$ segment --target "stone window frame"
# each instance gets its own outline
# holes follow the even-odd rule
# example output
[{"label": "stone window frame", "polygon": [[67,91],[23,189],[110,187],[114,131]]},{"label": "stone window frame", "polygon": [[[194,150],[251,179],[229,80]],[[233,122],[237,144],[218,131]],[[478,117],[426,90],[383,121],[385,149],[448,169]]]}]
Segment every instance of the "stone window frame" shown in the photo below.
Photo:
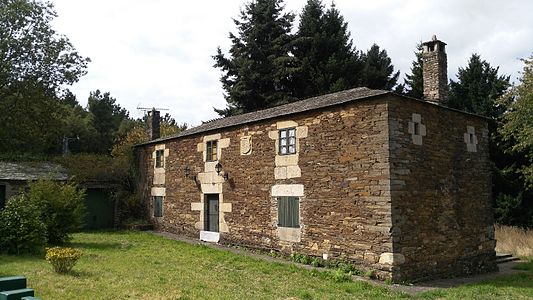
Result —
[{"label": "stone window frame", "polygon": [[[163,210],[164,196],[154,195],[153,198],[153,214],[154,218],[162,218],[163,216]],[[157,204],[158,200],[160,201],[159,205]]]},{"label": "stone window frame", "polygon": [[155,168],[164,168],[165,166],[165,157],[164,153],[165,149],[157,149],[159,150],[155,150]]},{"label": "stone window frame", "polygon": [[475,127],[473,126],[467,126],[467,130],[464,134],[464,141],[466,145],[468,153],[469,152],[477,152],[477,147],[478,141],[477,136],[475,132]]},{"label": "stone window frame", "polygon": [[[295,127],[289,127],[287,128],[283,128],[278,130],[278,154],[281,155],[292,155],[297,153],[297,128]],[[286,132],[286,137],[282,137],[282,132]],[[282,141],[286,141],[286,145],[282,145]],[[294,142],[292,143],[290,142],[292,137]],[[287,149],[285,153],[283,153],[283,149]],[[294,133],[291,137],[290,133],[292,132]],[[291,145],[293,150],[292,152],[291,150]]]},{"label": "stone window frame", "polygon": [[[277,203],[278,215],[278,219],[277,226],[285,228],[300,228],[300,197],[294,196],[276,196]],[[286,202],[286,207],[287,211],[282,211],[282,202]],[[290,215],[292,211],[291,212],[291,208],[295,210],[296,217]]]},{"label": "stone window frame", "polygon": [[219,159],[218,154],[218,140],[214,139],[216,140],[212,140],[206,141],[206,162],[211,162],[216,161]]},{"label": "stone window frame", "polygon": [[416,145],[422,145],[423,143],[423,137],[427,135],[426,127],[422,122],[422,118],[420,114],[414,113],[413,113],[411,117],[411,119],[408,123],[408,133],[410,133],[412,138],[412,143]]}]

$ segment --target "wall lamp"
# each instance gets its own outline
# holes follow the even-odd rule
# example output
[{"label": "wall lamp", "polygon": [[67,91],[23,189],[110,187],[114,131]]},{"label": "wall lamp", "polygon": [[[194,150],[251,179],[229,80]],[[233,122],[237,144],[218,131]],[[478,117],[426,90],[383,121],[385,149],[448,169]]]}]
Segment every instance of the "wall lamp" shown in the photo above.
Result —
[{"label": "wall lamp", "polygon": [[[221,163],[219,161],[215,166],[215,170],[220,177],[220,173],[223,171],[223,167]],[[229,178],[229,174],[227,172],[223,172],[223,175],[222,175],[225,181],[227,181]]]}]

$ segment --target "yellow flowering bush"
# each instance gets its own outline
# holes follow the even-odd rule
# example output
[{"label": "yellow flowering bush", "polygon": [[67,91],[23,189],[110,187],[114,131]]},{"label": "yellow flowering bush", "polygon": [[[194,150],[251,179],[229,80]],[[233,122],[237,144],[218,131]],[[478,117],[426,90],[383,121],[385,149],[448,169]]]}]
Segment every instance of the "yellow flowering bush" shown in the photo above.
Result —
[{"label": "yellow flowering bush", "polygon": [[73,267],[77,262],[82,255],[82,251],[78,249],[67,247],[54,247],[50,248],[47,248],[46,256],[46,260],[51,263],[56,273],[68,273]]}]

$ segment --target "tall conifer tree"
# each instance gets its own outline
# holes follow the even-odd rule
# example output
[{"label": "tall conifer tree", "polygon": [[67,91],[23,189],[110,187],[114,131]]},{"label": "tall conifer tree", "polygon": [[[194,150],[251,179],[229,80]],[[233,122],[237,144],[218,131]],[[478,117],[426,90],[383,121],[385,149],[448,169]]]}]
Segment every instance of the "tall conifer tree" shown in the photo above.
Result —
[{"label": "tall conifer tree", "polygon": [[390,58],[385,50],[380,50],[380,48],[377,44],[373,44],[371,48],[366,53],[362,54],[363,67],[362,82],[362,86],[364,86],[373,89],[378,89],[391,90],[396,85],[399,75],[399,71],[395,72]]},{"label": "tall conifer tree", "polygon": [[355,50],[345,21],[343,17],[333,4],[326,12],[321,0],[308,0],[301,15],[298,31],[295,42],[294,54],[301,65],[296,78],[296,93],[299,98],[304,98],[355,87],[360,84],[360,67],[358,54]]},{"label": "tall conifer tree", "polygon": [[417,47],[417,51],[415,52],[416,58],[412,63],[411,70],[411,74],[406,74],[405,85],[406,88],[405,95],[416,98],[421,99],[423,98],[423,80],[422,57],[422,47],[420,43]]},{"label": "tall conifer tree", "polygon": [[221,78],[227,104],[226,109],[215,109],[216,112],[223,116],[228,116],[261,109],[295,100],[291,85],[296,66],[294,57],[290,55],[292,42],[292,37],[290,33],[294,14],[284,12],[283,0],[254,0],[246,4],[238,19],[233,20],[239,30],[237,36],[231,32],[229,36],[232,42],[228,57],[218,48],[217,53],[214,57],[216,63],[214,67],[221,69],[223,74]]}]

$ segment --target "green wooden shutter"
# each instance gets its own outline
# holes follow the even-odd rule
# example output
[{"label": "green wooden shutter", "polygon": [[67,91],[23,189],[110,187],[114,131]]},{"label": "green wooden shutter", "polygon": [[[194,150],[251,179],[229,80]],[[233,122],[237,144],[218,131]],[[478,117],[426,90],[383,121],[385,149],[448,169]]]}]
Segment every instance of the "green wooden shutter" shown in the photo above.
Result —
[{"label": "green wooden shutter", "polygon": [[288,214],[290,219],[289,220],[289,226],[287,227],[299,227],[299,198],[295,197],[289,197],[288,200]]}]

